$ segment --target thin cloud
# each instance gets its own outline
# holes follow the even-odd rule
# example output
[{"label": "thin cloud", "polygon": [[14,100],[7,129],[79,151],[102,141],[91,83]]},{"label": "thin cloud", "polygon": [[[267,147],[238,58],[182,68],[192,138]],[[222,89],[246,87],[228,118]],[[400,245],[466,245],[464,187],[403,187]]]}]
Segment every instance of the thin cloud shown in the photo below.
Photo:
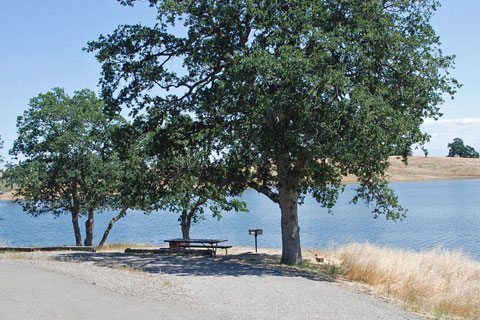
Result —
[{"label": "thin cloud", "polygon": [[480,118],[470,117],[468,118],[447,119],[441,119],[437,120],[431,119],[427,119],[424,121],[424,125],[434,125],[455,124],[479,124],[480,122]]},{"label": "thin cloud", "polygon": [[[454,138],[461,138],[464,142],[464,143],[473,147],[477,150],[480,150],[480,132],[479,128],[480,124],[480,118],[471,117],[469,118],[445,119],[435,120],[427,119],[422,126],[422,130],[430,134],[431,136],[431,141],[425,145],[429,152],[429,156],[446,156],[448,153],[448,143],[452,142]],[[418,150],[414,150],[414,155],[422,155],[422,151]]]}]

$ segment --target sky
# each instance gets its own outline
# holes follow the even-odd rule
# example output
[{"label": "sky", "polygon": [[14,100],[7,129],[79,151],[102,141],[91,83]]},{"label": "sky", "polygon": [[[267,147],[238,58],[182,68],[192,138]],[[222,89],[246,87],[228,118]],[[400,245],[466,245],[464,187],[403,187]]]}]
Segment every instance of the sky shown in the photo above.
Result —
[{"label": "sky", "polygon": [[[55,87],[62,87],[70,94],[86,87],[98,92],[98,82],[100,75],[100,66],[93,54],[82,51],[88,41],[97,39],[100,34],[109,34],[120,24],[152,24],[155,19],[155,11],[142,2],[133,8],[121,6],[116,0],[26,0],[10,1],[0,0],[0,135],[5,143],[0,155],[9,160],[8,149],[11,148],[16,137],[16,120],[27,108],[30,99]],[[466,144],[480,151],[480,112],[476,98],[480,93],[480,20],[477,16],[480,12],[480,0],[443,0],[431,22],[441,39],[443,53],[456,55],[456,67],[451,74],[463,84],[452,102],[449,98],[440,107],[444,116],[438,121],[427,119],[422,129],[431,134],[432,138],[427,146],[430,156],[445,156],[448,152],[447,144],[457,137],[462,138]],[[414,150],[414,155],[424,155],[420,150]]]}]

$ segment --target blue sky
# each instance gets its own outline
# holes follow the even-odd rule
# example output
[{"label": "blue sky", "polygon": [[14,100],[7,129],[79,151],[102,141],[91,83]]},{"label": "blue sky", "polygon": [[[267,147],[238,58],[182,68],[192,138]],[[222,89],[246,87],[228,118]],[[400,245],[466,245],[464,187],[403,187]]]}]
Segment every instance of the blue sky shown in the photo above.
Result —
[{"label": "blue sky", "polygon": [[[89,40],[97,39],[101,33],[106,34],[114,30],[117,25],[139,23],[150,24],[155,19],[155,11],[142,4],[135,7],[123,7],[115,0],[22,0],[18,1],[0,1],[0,135],[5,142],[4,150],[0,150],[0,154],[9,159],[8,152],[16,136],[16,119],[27,107],[30,99],[57,86],[65,88],[70,94],[77,90],[88,88],[98,91],[97,85],[100,74],[100,67],[93,54],[81,51]],[[456,68],[452,73],[463,85],[453,101],[448,100],[440,107],[445,116],[439,121],[427,120],[423,128],[432,135],[432,140],[428,147],[430,156],[445,156],[447,152],[447,143],[459,136],[467,144],[480,151],[480,114],[476,97],[480,94],[480,20],[477,16],[480,12],[480,0],[444,0],[431,22],[441,39],[443,51],[448,54],[456,54]],[[420,155],[419,151],[413,153]]]}]

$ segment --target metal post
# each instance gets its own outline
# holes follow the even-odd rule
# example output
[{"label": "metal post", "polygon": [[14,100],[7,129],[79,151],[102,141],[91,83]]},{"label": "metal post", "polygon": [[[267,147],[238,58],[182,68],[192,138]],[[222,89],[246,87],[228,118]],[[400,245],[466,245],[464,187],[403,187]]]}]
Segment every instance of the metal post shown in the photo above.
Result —
[{"label": "metal post", "polygon": [[257,241],[257,237],[259,234],[263,234],[263,230],[261,229],[249,229],[249,233],[250,235],[254,235],[255,239],[255,251],[257,254],[258,250]]}]

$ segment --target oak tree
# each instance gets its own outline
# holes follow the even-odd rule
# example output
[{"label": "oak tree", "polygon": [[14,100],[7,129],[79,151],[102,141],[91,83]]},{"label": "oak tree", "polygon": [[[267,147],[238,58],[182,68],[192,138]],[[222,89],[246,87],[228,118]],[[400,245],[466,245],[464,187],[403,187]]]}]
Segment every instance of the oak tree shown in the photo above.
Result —
[{"label": "oak tree", "polygon": [[[263,193],[281,208],[282,244],[282,262],[292,264],[302,263],[297,208],[308,192],[323,206],[332,208],[343,186],[340,179],[347,174],[357,175],[359,183],[353,203],[361,199],[371,205],[374,216],[385,214],[387,218],[398,219],[405,213],[384,177],[389,164],[387,157],[397,151],[404,155],[412,144],[424,144],[430,136],[419,129],[425,118],[438,118],[441,114],[438,107],[444,93],[453,95],[458,85],[447,73],[453,65],[453,57],[443,55],[439,47],[440,42],[429,21],[439,2],[434,0],[307,0],[257,1],[149,0],[150,6],[157,11],[158,23],[152,26],[134,25],[121,25],[111,34],[89,43],[88,51],[96,51],[97,58],[102,64],[102,94],[110,111],[114,113],[126,107],[132,109],[132,115],[149,114],[147,128],[162,125],[166,118],[192,114],[200,130],[212,136],[213,154],[224,161],[230,178]],[[121,0],[122,5],[134,5],[137,0]]]},{"label": "oak tree", "polygon": [[464,144],[463,140],[459,138],[455,138],[452,142],[448,144],[449,152],[447,156],[448,157],[453,157],[474,158],[479,158],[479,154],[473,147]]},{"label": "oak tree", "polygon": [[110,201],[115,192],[120,166],[117,155],[113,150],[110,135],[111,131],[124,121],[119,117],[109,120],[102,111],[103,104],[92,91],[85,89],[77,92],[70,98],[63,89],[55,88],[49,92],[41,94],[30,100],[29,108],[17,119],[18,136],[10,153],[20,159],[17,165],[9,165],[8,174],[18,185],[15,196],[21,199],[20,203],[25,211],[35,216],[46,213],[60,214],[65,213],[71,214],[76,246],[82,246],[82,238],[79,225],[79,216],[87,215],[85,246],[91,246],[93,242],[94,218],[95,211],[111,207]]},{"label": "oak tree", "polygon": [[174,118],[150,132],[146,144],[149,154],[147,162],[151,164],[150,170],[153,175],[149,199],[156,199],[154,207],[175,213],[179,216],[178,220],[181,226],[182,238],[189,239],[192,225],[207,218],[205,214],[209,213],[218,220],[222,218],[222,212],[229,211],[240,211],[247,212],[245,203],[234,198],[240,194],[243,189],[236,189],[228,180],[221,159],[212,158],[212,143],[203,131],[198,132],[194,127],[195,123],[188,114]]},{"label": "oak tree", "polygon": [[148,214],[155,209],[154,204],[155,199],[150,198],[151,192],[154,186],[151,184],[153,173],[148,163],[143,141],[137,137],[130,123],[123,123],[121,126],[117,127],[112,131],[110,136],[114,152],[116,153],[118,162],[116,167],[115,178],[111,185],[111,192],[108,199],[108,208],[119,212],[116,216],[112,217],[108,224],[97,247],[102,247],[106,242],[109,235],[115,223],[126,216],[129,210],[138,210]]}]

